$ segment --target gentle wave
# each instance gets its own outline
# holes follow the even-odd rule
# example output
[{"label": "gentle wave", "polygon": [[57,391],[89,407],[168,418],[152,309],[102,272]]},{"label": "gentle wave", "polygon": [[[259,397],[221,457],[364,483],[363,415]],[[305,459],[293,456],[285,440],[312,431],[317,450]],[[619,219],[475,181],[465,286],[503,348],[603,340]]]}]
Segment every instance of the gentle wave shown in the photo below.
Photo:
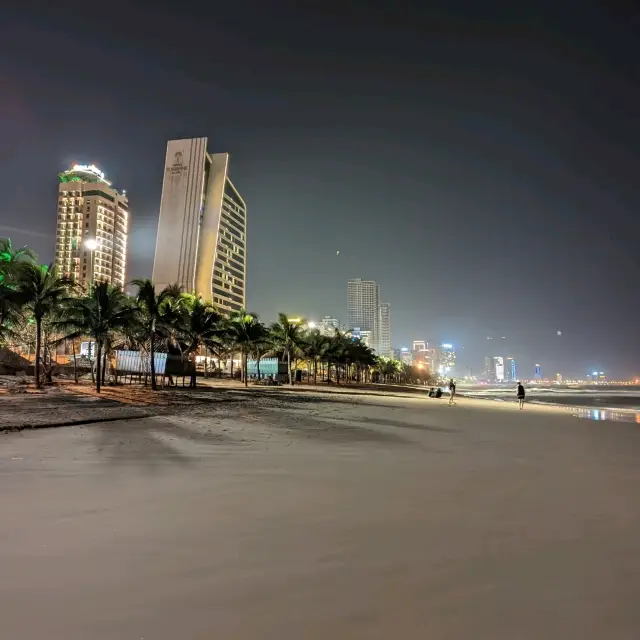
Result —
[{"label": "gentle wave", "polygon": [[[531,387],[526,389],[527,402],[541,404],[549,404],[576,407],[582,406],[588,408],[596,407],[605,409],[635,411],[640,411],[640,389],[633,387],[624,389],[584,388],[580,389],[567,388]],[[513,402],[517,401],[515,389],[509,388],[472,388],[460,389],[460,395],[476,398]]]}]

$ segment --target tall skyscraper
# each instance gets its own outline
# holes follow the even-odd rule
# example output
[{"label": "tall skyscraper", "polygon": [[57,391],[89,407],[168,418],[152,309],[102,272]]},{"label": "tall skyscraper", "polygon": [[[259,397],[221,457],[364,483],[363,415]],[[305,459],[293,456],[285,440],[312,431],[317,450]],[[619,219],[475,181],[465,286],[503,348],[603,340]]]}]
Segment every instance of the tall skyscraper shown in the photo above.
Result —
[{"label": "tall skyscraper", "polygon": [[168,141],[153,272],[153,279],[157,290],[177,282],[186,292],[195,293],[212,302],[222,311],[233,311],[244,307],[246,298],[246,204],[228,176],[229,153],[210,154],[207,150],[207,138]]},{"label": "tall skyscraper", "polygon": [[391,340],[391,328],[390,307],[390,303],[381,303],[379,306],[379,312],[380,316],[379,321],[380,332],[379,337],[379,355],[387,357],[392,357]]},{"label": "tall skyscraper", "polygon": [[357,278],[348,281],[348,330],[358,328],[362,331],[370,332],[370,339],[369,346],[379,352],[380,322],[380,298],[379,285],[374,281],[367,281]]},{"label": "tall skyscraper", "polygon": [[119,193],[105,177],[104,173],[93,165],[74,165],[70,169],[59,174],[57,231],[56,238],[55,264],[59,272],[68,275],[88,290],[94,282],[104,281],[121,287],[125,286],[129,219],[128,199],[124,191]]},{"label": "tall skyscraper", "polygon": [[517,381],[516,360],[512,357],[507,357],[507,379],[512,382]]}]

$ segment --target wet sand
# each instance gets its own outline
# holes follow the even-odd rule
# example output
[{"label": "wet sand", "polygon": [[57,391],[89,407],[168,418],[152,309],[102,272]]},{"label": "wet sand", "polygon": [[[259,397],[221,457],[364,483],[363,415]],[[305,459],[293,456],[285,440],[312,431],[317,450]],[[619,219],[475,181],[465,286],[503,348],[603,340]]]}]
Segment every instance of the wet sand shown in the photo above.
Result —
[{"label": "wet sand", "polygon": [[205,640],[410,639],[537,640],[541,638],[630,640],[640,638],[640,501],[637,496],[640,431],[637,425],[581,420],[558,408],[539,406],[520,413],[511,405],[461,399],[456,407],[434,400],[398,396],[287,394],[280,391],[195,409],[188,417],[164,416],[76,427],[0,435],[0,638]]}]

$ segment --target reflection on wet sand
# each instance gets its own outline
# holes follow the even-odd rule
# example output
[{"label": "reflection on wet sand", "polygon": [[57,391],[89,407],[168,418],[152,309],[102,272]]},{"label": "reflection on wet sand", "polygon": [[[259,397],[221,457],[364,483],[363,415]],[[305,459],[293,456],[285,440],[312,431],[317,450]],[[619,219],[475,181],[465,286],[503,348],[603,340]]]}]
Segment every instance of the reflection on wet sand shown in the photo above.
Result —
[{"label": "reflection on wet sand", "polygon": [[572,415],[579,418],[603,421],[608,421],[632,423],[634,422],[640,424],[640,412],[632,411],[623,411],[607,409],[577,408],[571,407]]}]

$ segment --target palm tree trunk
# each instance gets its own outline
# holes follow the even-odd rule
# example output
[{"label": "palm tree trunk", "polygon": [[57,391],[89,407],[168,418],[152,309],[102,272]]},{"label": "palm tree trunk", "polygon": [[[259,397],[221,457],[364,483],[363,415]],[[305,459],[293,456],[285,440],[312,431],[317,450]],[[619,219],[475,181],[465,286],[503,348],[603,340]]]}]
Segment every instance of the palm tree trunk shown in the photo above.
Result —
[{"label": "palm tree trunk", "polygon": [[256,358],[256,362],[257,372],[258,382],[261,380],[260,363],[261,356],[257,354]]},{"label": "palm tree trunk", "polygon": [[[94,366],[91,361],[92,351],[95,346],[95,341],[93,343],[92,342],[91,338],[89,338],[88,349],[88,355],[90,370],[91,374],[92,384],[95,384]],[[93,353],[94,359],[95,362],[95,353]],[[92,347],[92,343],[94,347],[93,348]]]},{"label": "palm tree trunk", "polygon": [[234,355],[232,351],[231,356],[230,371],[231,379],[233,382],[234,376]]},{"label": "palm tree trunk", "polygon": [[290,352],[291,351],[287,350],[287,357],[288,373],[289,385],[293,386],[292,374],[291,365]]},{"label": "palm tree trunk", "polygon": [[153,391],[157,390],[156,380],[155,373],[155,355],[154,348],[155,330],[153,327],[150,334],[150,362],[151,382],[151,386]]},{"label": "palm tree trunk", "polygon": [[196,388],[197,386],[196,357],[195,352],[188,357],[192,361],[191,365],[190,388]]},{"label": "palm tree trunk", "polygon": [[248,387],[248,355],[246,351],[246,349],[243,354],[243,371],[244,381],[245,387]]},{"label": "palm tree trunk", "polygon": [[317,358],[314,358],[314,386],[317,385]]},{"label": "palm tree trunk", "polygon": [[101,387],[101,369],[102,347],[102,341],[96,341],[96,352],[97,350],[96,357],[97,366],[96,377],[96,389],[97,393],[100,393]]},{"label": "palm tree trunk", "polygon": [[106,344],[103,356],[102,369],[101,374],[102,378],[101,382],[103,386],[105,383],[106,370],[107,360],[107,350]]},{"label": "palm tree trunk", "polygon": [[40,374],[40,362],[41,340],[42,327],[41,324],[41,319],[36,317],[36,333],[35,356],[34,367],[35,385],[37,389],[41,389]]},{"label": "palm tree trunk", "polygon": [[75,339],[73,339],[72,342],[73,364],[75,385],[76,384],[78,384],[77,365],[76,360]]},{"label": "palm tree trunk", "polygon": [[47,333],[45,332],[44,340],[43,353],[43,371],[44,375],[45,383],[48,384],[52,383],[51,376],[52,361],[50,349],[48,343]]}]

